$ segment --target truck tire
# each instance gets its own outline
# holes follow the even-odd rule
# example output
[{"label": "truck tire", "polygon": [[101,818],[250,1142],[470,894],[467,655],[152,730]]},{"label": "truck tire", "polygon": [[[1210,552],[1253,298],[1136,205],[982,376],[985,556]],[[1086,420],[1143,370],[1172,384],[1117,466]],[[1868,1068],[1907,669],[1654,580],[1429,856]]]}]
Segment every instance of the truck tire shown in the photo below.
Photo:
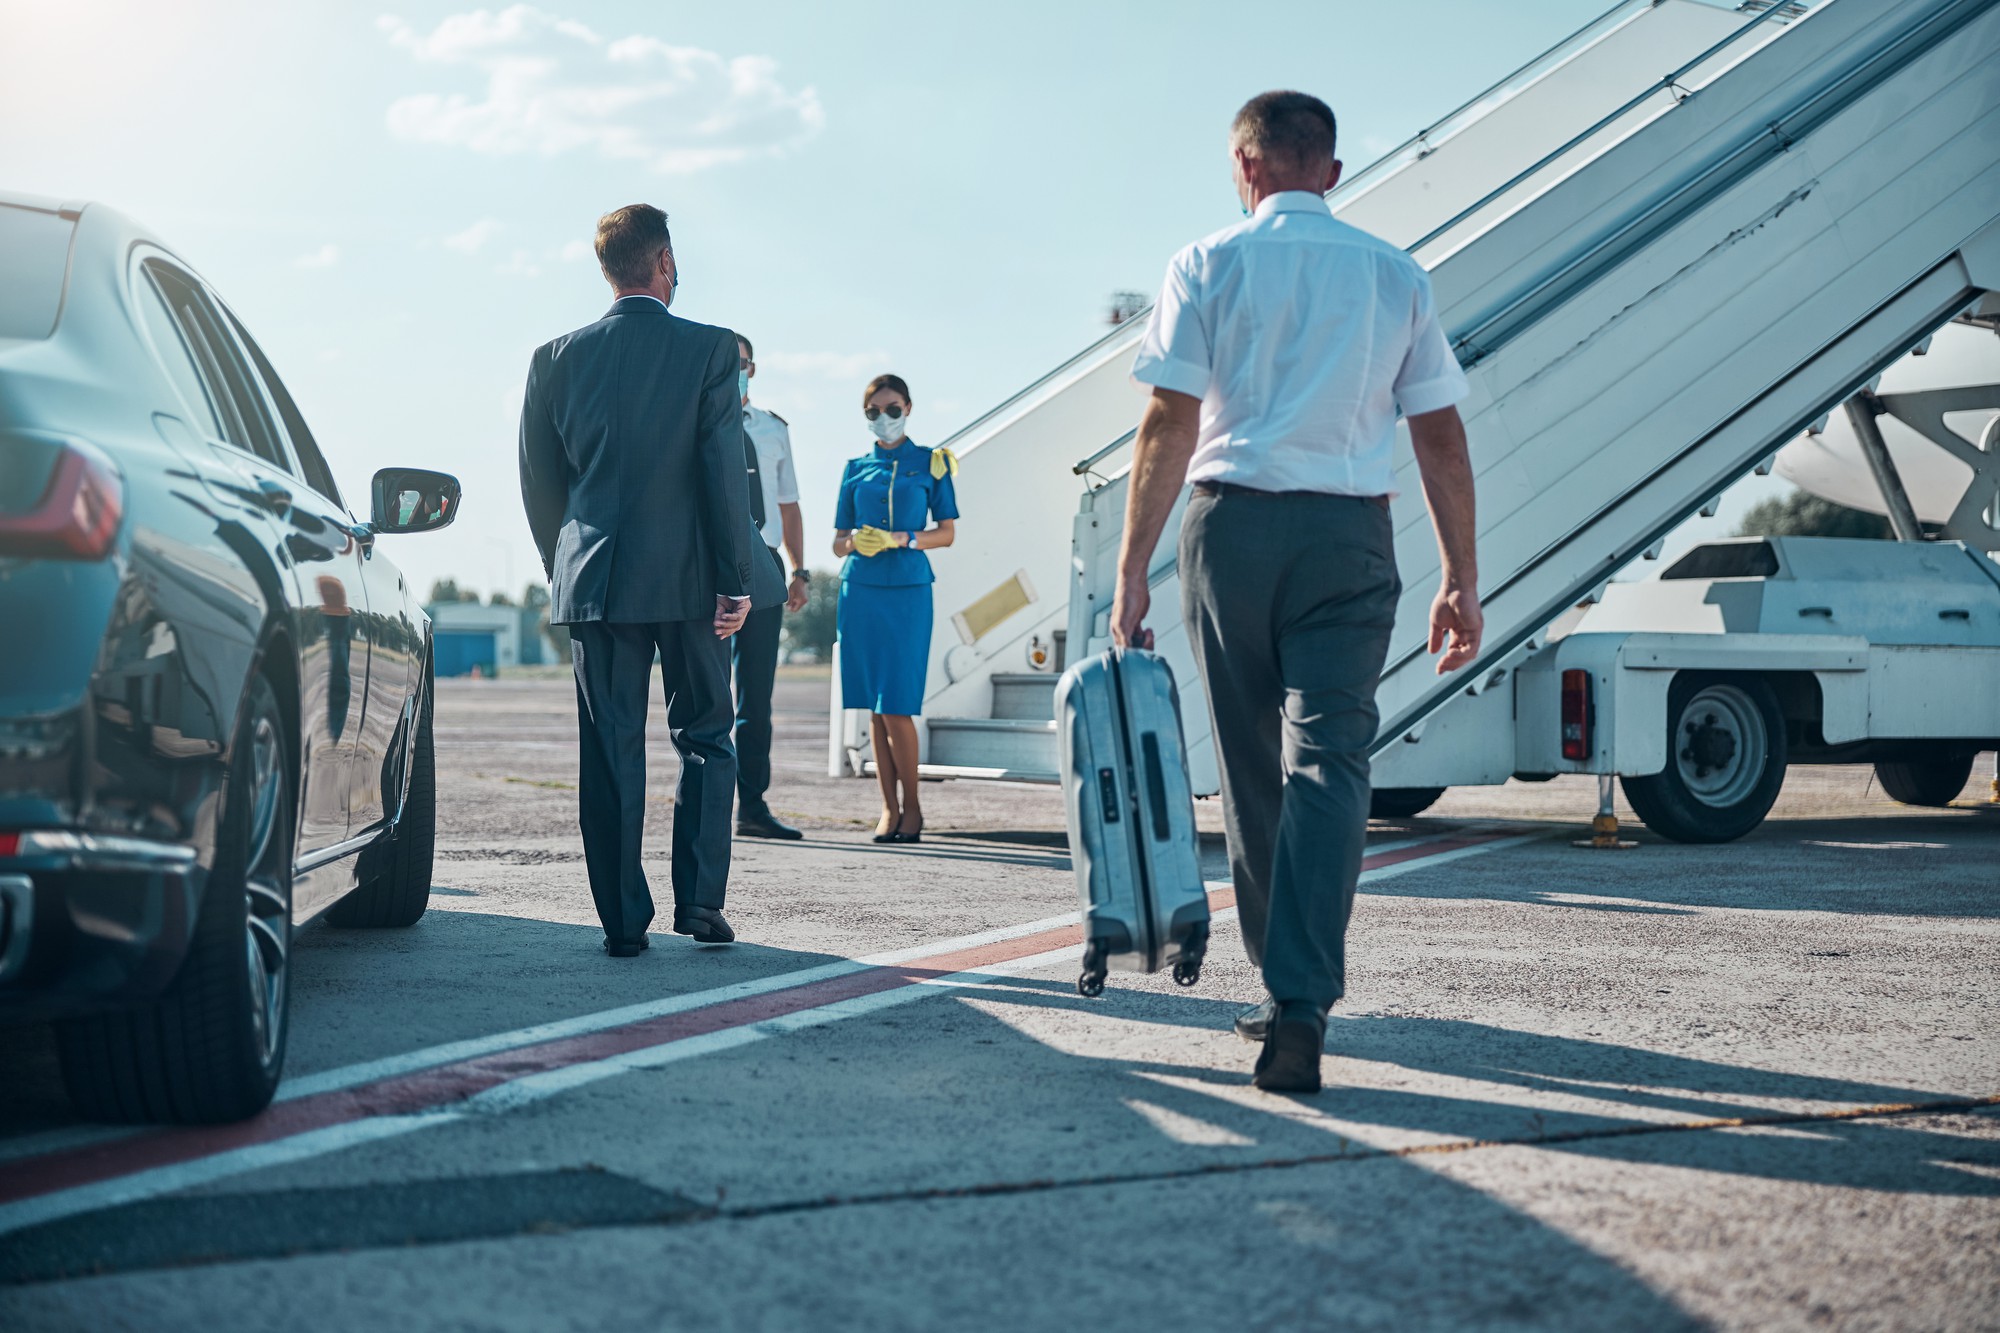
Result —
[{"label": "truck tire", "polygon": [[1969,751],[1958,755],[1919,761],[1876,762],[1874,769],[1883,790],[1893,799],[1904,804],[1923,807],[1946,807],[1960,794],[1969,779],[1977,755]]},{"label": "truck tire", "polygon": [[192,942],[176,976],[158,999],[131,1009],[62,1022],[55,1027],[63,1078],[76,1109],[86,1118],[129,1123],[221,1123],[249,1118],[267,1107],[279,1082],[287,1044],[291,897],[298,782],[297,764],[274,689],[261,674],[253,677],[244,718],[231,750],[214,865],[203,887]]},{"label": "truck tire", "polygon": [[1668,759],[1661,774],[1620,778],[1626,797],[1643,822],[1656,833],[1680,843],[1719,843],[1739,838],[1761,824],[1783,786],[1787,760],[1786,724],[1775,692],[1763,677],[1709,673],[1683,673],[1673,682],[1668,701]]},{"label": "truck tire", "polygon": [[1377,788],[1371,790],[1369,818],[1383,820],[1399,820],[1414,817],[1433,805],[1445,792],[1445,787],[1422,787],[1418,788]]},{"label": "truck tire", "polygon": [[401,928],[415,924],[427,911],[431,888],[435,842],[435,780],[432,723],[432,688],[427,680],[419,705],[408,792],[401,814],[387,836],[361,852],[357,887],[328,911],[327,920],[338,927]]}]

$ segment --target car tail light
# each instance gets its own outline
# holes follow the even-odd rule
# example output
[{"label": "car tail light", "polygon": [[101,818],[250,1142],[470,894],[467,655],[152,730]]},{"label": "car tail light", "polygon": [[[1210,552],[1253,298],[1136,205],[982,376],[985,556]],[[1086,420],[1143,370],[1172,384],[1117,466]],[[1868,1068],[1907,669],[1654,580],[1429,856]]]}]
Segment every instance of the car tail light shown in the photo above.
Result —
[{"label": "car tail light", "polygon": [[19,855],[20,835],[16,833],[0,833],[0,857],[9,858]]},{"label": "car tail light", "polygon": [[66,559],[99,559],[109,551],[123,516],[123,484],[109,460],[94,450],[79,445],[10,438],[0,466],[0,555],[52,557]]},{"label": "car tail light", "polygon": [[1593,750],[1594,715],[1590,672],[1571,668],[1562,672],[1560,713],[1561,754],[1564,759],[1582,761],[1590,758]]}]

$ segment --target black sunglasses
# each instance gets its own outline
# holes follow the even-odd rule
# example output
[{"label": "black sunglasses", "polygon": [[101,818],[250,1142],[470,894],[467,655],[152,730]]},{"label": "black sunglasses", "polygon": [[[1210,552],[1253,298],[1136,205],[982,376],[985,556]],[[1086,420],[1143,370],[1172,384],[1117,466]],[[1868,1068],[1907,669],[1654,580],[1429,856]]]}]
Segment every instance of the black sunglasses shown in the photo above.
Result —
[{"label": "black sunglasses", "polygon": [[900,405],[892,404],[882,408],[871,406],[864,408],[864,415],[867,420],[872,422],[885,413],[892,421],[901,419],[905,409]]}]

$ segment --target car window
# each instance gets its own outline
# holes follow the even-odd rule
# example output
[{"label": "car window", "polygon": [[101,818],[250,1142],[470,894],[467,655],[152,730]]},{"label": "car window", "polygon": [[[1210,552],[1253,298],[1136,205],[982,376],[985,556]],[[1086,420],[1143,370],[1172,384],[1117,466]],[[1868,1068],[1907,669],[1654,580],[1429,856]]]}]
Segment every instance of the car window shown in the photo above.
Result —
[{"label": "car window", "polygon": [[140,310],[157,351],[159,360],[185,401],[195,429],[211,437],[220,437],[222,432],[207,390],[178,325],[156,285],[149,280],[137,284]]},{"label": "car window", "polygon": [[330,469],[299,409],[261,349],[233,313],[229,312],[230,321],[243,347],[248,353],[289,437],[306,481],[337,504],[343,503]]},{"label": "car window", "polygon": [[216,309],[188,274],[154,259],[144,266],[167,304],[207,384],[220,421],[222,438],[286,472],[293,471],[251,372],[225,328]]},{"label": "car window", "polygon": [[75,220],[56,211],[0,204],[0,338],[43,339],[52,333],[59,314]]}]

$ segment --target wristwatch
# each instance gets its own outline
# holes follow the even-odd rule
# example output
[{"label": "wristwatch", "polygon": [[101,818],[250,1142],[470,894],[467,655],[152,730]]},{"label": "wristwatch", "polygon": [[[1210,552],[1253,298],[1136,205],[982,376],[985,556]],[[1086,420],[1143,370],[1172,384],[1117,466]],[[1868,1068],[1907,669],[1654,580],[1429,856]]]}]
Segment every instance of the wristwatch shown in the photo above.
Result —
[{"label": "wristwatch", "polygon": [[810,572],[806,567],[801,567],[794,570],[790,578],[810,584],[811,576]]}]

